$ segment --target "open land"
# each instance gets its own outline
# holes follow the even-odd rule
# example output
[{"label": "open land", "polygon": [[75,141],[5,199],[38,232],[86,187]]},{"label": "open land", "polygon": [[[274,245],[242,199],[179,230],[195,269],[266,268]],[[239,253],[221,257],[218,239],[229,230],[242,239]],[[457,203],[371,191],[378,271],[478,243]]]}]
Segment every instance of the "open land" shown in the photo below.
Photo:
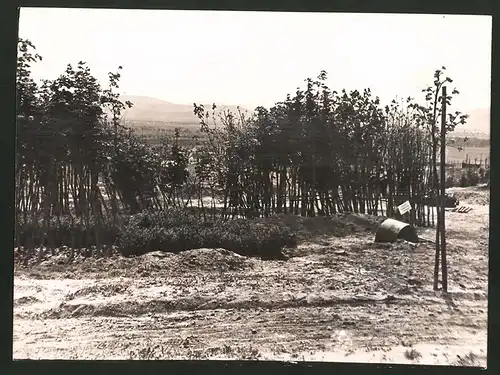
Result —
[{"label": "open land", "polygon": [[471,161],[468,163],[478,163],[482,160],[483,164],[485,159],[490,159],[490,147],[465,147],[462,151],[454,147],[449,147],[447,150],[447,162],[451,163],[456,162],[464,162],[467,158]]},{"label": "open land", "polygon": [[[282,220],[297,231],[300,241],[296,248],[283,250],[288,260],[264,260],[244,257],[223,249],[196,249],[177,254],[154,252],[139,257],[75,258],[70,264],[63,250],[47,258],[41,264],[24,266],[16,261],[14,297],[14,359],[232,359],[441,364],[486,366],[489,209],[489,190],[478,188],[452,188],[461,203],[474,209],[468,213],[446,212],[449,270],[449,291],[447,295],[432,289],[434,247],[432,243],[413,244],[402,241],[389,244],[372,242],[379,219],[369,218],[370,225],[361,225],[354,215],[345,215],[344,232],[328,226],[323,218],[304,218],[289,216],[261,220]],[[418,229],[420,237],[434,239],[435,229]]]}]

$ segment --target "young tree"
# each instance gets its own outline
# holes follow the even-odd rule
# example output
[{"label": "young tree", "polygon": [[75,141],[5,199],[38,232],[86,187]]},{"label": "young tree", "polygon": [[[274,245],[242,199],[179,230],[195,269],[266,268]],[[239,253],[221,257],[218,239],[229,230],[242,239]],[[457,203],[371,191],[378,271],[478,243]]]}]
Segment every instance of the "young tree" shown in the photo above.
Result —
[{"label": "young tree", "polygon": [[[432,192],[436,199],[437,216],[436,241],[435,267],[434,272],[434,289],[437,290],[438,286],[439,259],[440,253],[440,226],[441,220],[438,188],[439,184],[437,166],[437,153],[439,149],[440,129],[437,123],[441,116],[442,107],[439,104],[444,101],[449,106],[451,106],[451,101],[454,95],[458,95],[459,91],[454,87],[452,92],[444,98],[440,96],[442,87],[447,83],[451,83],[454,81],[449,77],[443,78],[443,74],[446,69],[444,66],[442,68],[435,71],[433,84],[422,90],[426,94],[425,98],[426,102],[426,106],[417,106],[421,114],[424,118],[430,132],[432,149],[432,164],[431,168],[432,172]],[[454,113],[450,113],[445,128],[447,133],[454,130],[457,125],[466,123],[467,115],[457,111]],[[444,167],[445,160],[440,160],[440,162]],[[445,180],[440,182],[444,184]]]}]

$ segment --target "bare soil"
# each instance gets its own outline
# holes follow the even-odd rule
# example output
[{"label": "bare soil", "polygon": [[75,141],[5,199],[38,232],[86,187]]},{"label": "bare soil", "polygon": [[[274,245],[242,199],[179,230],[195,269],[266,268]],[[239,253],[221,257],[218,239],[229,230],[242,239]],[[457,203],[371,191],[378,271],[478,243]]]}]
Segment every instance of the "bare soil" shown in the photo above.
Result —
[{"label": "bare soil", "polygon": [[[264,260],[244,257],[223,249],[197,249],[174,255],[160,251],[134,258],[77,258],[68,264],[67,255],[57,253],[38,265],[23,266],[16,262],[14,300],[14,359],[250,359],[439,364],[486,366],[489,209],[489,190],[476,188],[454,189],[462,204],[474,207],[468,214],[447,212],[449,291],[447,295],[432,289],[434,245],[430,243],[413,244],[401,241],[391,244],[375,244],[373,231],[380,219],[372,219],[368,226],[351,214],[349,235],[342,235],[320,224],[321,219],[285,218],[294,222],[298,230],[316,228],[314,236],[303,236],[298,248],[285,250],[288,260]],[[435,229],[418,229],[422,238],[435,239]]]}]

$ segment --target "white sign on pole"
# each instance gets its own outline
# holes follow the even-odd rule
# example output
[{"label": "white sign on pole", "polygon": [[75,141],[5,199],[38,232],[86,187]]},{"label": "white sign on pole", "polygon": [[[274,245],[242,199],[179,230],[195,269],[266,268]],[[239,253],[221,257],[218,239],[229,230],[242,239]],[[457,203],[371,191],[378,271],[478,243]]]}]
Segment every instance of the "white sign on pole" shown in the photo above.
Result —
[{"label": "white sign on pole", "polygon": [[398,209],[401,215],[402,215],[408,212],[412,209],[412,207],[409,201],[407,201],[398,206]]}]

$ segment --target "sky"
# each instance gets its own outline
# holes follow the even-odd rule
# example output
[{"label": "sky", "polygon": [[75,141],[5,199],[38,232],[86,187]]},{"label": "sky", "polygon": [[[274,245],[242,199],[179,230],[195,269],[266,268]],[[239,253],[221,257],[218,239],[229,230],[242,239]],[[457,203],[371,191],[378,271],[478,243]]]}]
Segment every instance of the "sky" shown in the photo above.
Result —
[{"label": "sky", "polygon": [[35,8],[22,8],[20,14],[19,37],[31,40],[44,60],[33,67],[33,78],[54,79],[65,70],[66,65],[85,61],[103,85],[107,85],[107,73],[123,65],[120,91],[125,94],[149,96],[175,103],[213,102],[250,108],[260,105],[268,107],[285,99],[287,93],[294,93],[307,77],[315,78],[321,70],[327,70],[329,87],[337,91],[370,88],[385,104],[393,99],[411,96],[423,101],[422,89],[432,84],[434,71],[444,65],[447,73],[453,80],[450,89],[455,87],[461,92],[453,101],[453,108],[463,111],[490,107],[491,55],[492,16],[320,13],[249,12]]}]

